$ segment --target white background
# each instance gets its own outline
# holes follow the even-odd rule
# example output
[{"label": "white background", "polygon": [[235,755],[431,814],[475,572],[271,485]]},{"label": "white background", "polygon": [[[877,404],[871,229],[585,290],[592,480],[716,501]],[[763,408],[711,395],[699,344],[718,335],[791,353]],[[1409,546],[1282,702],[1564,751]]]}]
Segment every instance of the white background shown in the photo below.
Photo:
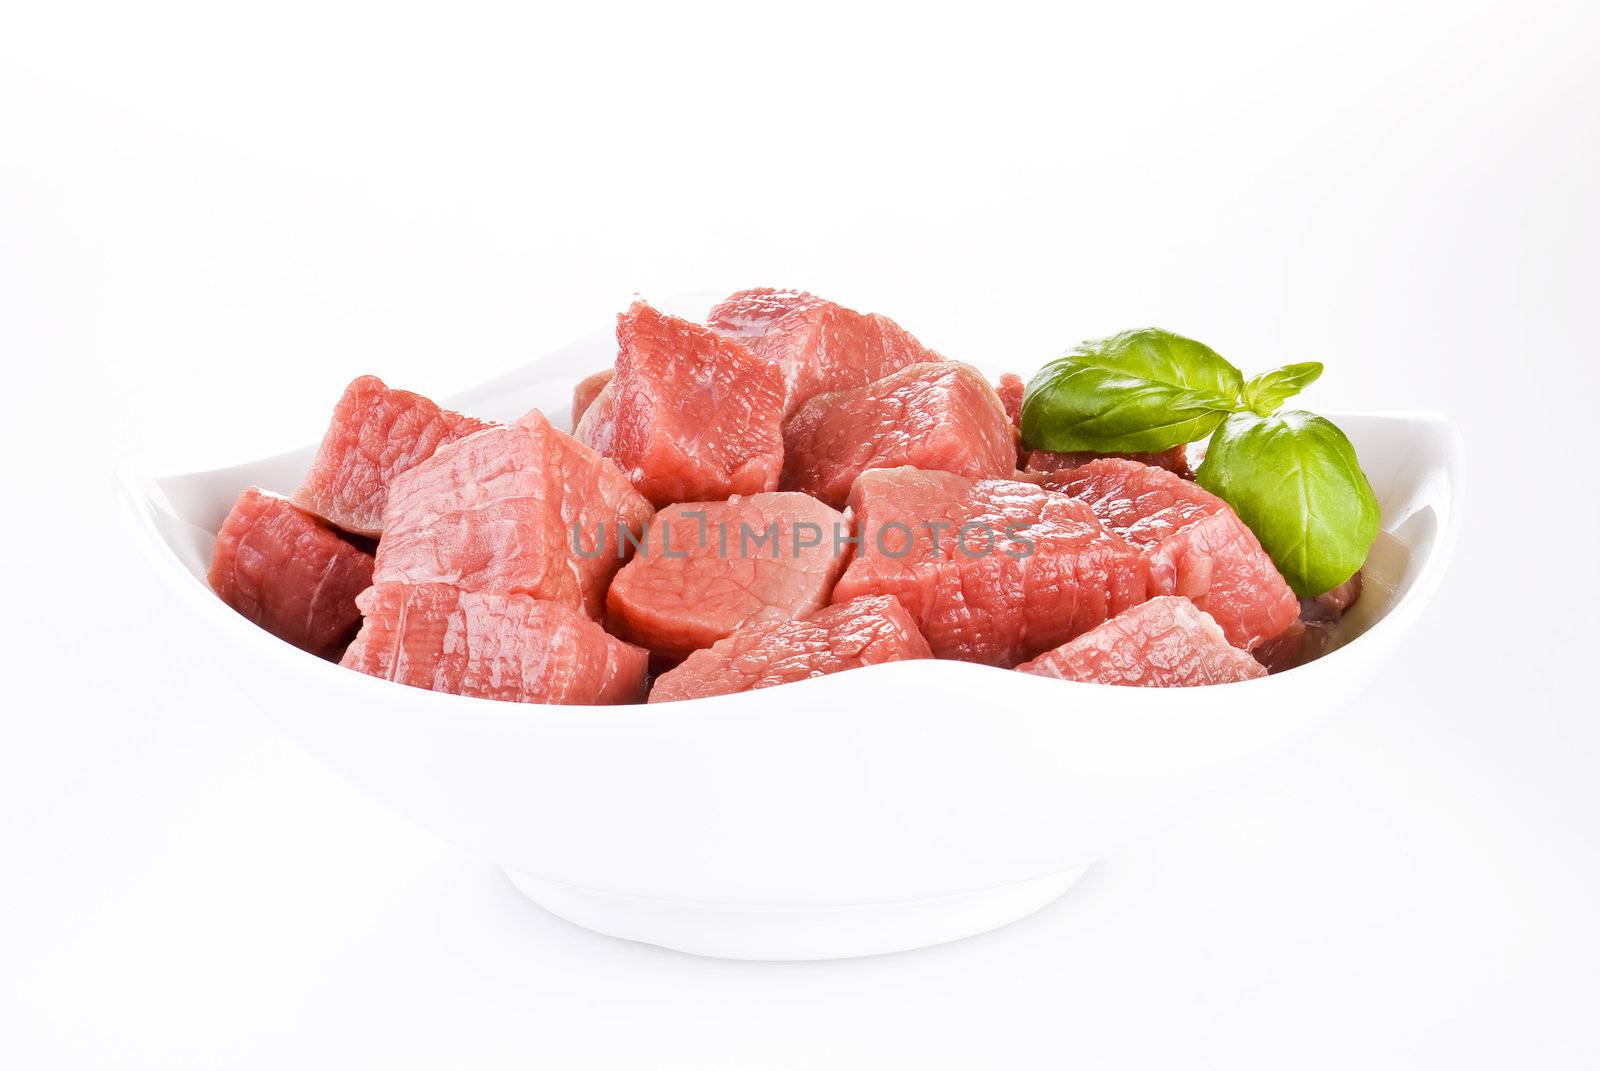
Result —
[{"label": "white background", "polygon": [[[0,1065],[11,1067],[624,1067],[1578,1068],[1600,1066],[1600,855],[1596,846],[1596,349],[1591,329],[1600,242],[1600,18],[1583,4],[1096,7],[1072,16],[993,4],[875,8],[810,4],[490,11],[464,5],[0,5],[0,352],[6,480],[3,740],[0,753]],[[190,664],[181,627],[121,536],[108,471],[130,449],[183,464],[230,460],[312,439],[344,381],[361,372],[440,394],[602,326],[631,296],[761,285],[796,285],[893,316],[946,354],[1004,361],[1025,372],[1076,340],[1154,322],[1206,340],[1250,370],[1313,357],[1329,364],[1311,406],[1444,409],[1462,424],[1473,463],[1469,524],[1450,577],[1410,648],[1366,702],[1242,791],[1103,865],[1044,913],[988,936],[930,950],[857,962],[768,966],[708,961],[585,934],[525,903],[494,869],[390,816],[297,751],[228,689],[225,668]]]}]

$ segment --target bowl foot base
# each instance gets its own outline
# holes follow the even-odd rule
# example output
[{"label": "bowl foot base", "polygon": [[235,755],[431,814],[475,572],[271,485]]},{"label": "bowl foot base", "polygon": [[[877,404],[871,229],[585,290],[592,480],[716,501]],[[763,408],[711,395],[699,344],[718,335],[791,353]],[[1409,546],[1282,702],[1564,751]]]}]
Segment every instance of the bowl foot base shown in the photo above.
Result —
[{"label": "bowl foot base", "polygon": [[629,896],[579,887],[507,869],[512,884],[536,904],[567,921],[599,933],[710,957],[750,960],[812,960],[868,956],[935,945],[987,932],[1036,912],[1061,895],[1085,873],[1087,866],[1014,884],[928,899],[861,905],[773,907],[678,901]]}]

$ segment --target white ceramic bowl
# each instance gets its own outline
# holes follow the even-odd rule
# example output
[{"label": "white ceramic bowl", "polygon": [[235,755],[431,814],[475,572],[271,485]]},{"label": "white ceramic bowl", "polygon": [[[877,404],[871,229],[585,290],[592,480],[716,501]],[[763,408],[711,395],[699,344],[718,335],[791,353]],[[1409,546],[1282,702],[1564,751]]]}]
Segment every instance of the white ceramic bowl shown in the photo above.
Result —
[{"label": "white ceramic bowl", "polygon": [[[889,664],[756,692],[652,707],[564,708],[489,702],[408,688],[339,668],[279,641],[224,606],[204,583],[213,537],[238,491],[251,483],[288,493],[298,484],[313,447],[228,468],[164,473],[125,468],[122,481],[154,563],[187,609],[185,648],[213,647],[241,689],[305,745],[393,806],[503,867],[524,894],[558,915],[600,932],[708,955],[756,959],[805,959],[856,956],[919,947],[982,932],[1033,912],[1061,894],[1094,860],[1175,817],[1200,793],[1226,786],[1356,697],[1403,640],[1439,580],[1459,521],[1461,450],[1449,422],[1435,414],[1335,414],[1355,442],[1383,506],[1385,533],[1375,551],[1367,591],[1346,623],[1355,641],[1304,667],[1272,677],[1219,687],[1164,691],[1082,685],[964,663],[923,661]],[[475,415],[508,420],[537,404],[561,427],[575,381],[614,358],[612,335],[607,330],[445,401]],[[698,319],[705,304],[691,301],[681,311]]]}]

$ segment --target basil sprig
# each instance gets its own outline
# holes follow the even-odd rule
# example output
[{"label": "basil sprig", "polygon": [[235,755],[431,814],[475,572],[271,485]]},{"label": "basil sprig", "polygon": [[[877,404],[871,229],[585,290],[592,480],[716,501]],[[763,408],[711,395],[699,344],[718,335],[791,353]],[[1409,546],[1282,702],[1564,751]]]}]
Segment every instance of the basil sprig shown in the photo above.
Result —
[{"label": "basil sprig", "polygon": [[1379,527],[1380,508],[1348,438],[1330,420],[1302,411],[1278,411],[1283,402],[1314,382],[1324,370],[1320,362],[1296,363],[1249,379],[1208,346],[1152,327],[1085,343],[1046,365],[1027,385],[1020,419],[1025,445],[1032,449],[1110,453],[1159,451],[1211,437],[1196,481],[1226,501],[1255,534],[1293,590],[1302,597],[1315,597],[1348,580],[1365,560]]},{"label": "basil sprig", "polygon": [[1022,435],[1031,448],[1059,451],[1152,452],[1204,438],[1230,413],[1242,408],[1244,380],[1240,371],[1204,344],[1158,329],[1143,329],[1087,343],[1044,366],[1027,385],[1021,415]]}]

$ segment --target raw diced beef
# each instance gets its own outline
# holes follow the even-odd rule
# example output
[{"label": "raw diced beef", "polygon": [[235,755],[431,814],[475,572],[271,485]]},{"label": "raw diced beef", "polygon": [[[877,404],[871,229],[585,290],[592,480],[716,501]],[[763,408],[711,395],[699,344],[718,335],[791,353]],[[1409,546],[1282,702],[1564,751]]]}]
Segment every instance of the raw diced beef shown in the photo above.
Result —
[{"label": "raw diced beef", "polygon": [[1249,650],[1285,631],[1299,615],[1299,603],[1252,532],[1220,498],[1164,469],[1123,459],[1106,458],[1087,463],[1056,478],[1063,490],[1087,503],[1106,526],[1142,550],[1149,565],[1151,595],[1184,595],[1216,620],[1233,645]]},{"label": "raw diced beef", "polygon": [[1192,478],[1193,474],[1188,464],[1186,446],[1181,445],[1165,451],[1153,453],[1115,453],[1032,451],[1026,452],[1022,468],[1029,473],[1045,474],[1069,472],[1093,461],[1108,457],[1132,461],[1161,468],[1186,479]]},{"label": "raw diced beef", "polygon": [[241,493],[218,534],[208,578],[211,587],[224,601],[248,619],[289,643],[320,655],[334,654],[352,635],[360,619],[355,597],[371,583],[373,556],[343,540],[329,525],[283,498],[253,487]]},{"label": "raw diced beef", "polygon": [[912,364],[943,359],[885,316],[863,314],[803,292],[760,289],[736,293],[712,309],[707,321],[713,328],[744,340],[755,354],[776,366],[783,373],[785,417],[816,394],[863,386]]},{"label": "raw diced beef", "polygon": [[1027,453],[1022,447],[1020,424],[1021,409],[1025,393],[1025,382],[1015,373],[1006,373],[1001,376],[995,389],[1005,409],[1011,428],[1015,469],[1022,470],[1025,465]]},{"label": "raw diced beef", "polygon": [[1266,676],[1266,671],[1251,655],[1231,645],[1216,622],[1185,597],[1161,596],[1140,604],[1067,643],[1018,667],[1023,672],[1082,682],[1145,687],[1178,687],[1220,684]]},{"label": "raw diced beef", "polygon": [[1347,582],[1318,597],[1300,599],[1300,618],[1278,636],[1263,643],[1252,652],[1258,661],[1272,673],[1281,672],[1319,658],[1334,646],[1335,628],[1346,610],[1359,598],[1362,590],[1362,574],[1359,570]]},{"label": "raw diced beef", "polygon": [[615,369],[606,369],[587,376],[576,385],[573,392],[572,413],[571,417],[572,427],[576,428],[582,416],[602,391],[613,380],[615,373]]},{"label": "raw diced beef", "polygon": [[415,687],[489,699],[532,703],[593,705],[641,702],[646,694],[647,652],[614,638],[580,613],[560,604],[523,595],[464,591],[449,584],[378,583],[357,599],[366,620],[340,664],[371,675]]},{"label": "raw diced beef", "polygon": [[1363,588],[1363,570],[1358,570],[1346,582],[1317,597],[1301,600],[1301,617],[1309,621],[1336,621],[1360,598]]},{"label": "raw diced beef", "polygon": [[1250,653],[1268,673],[1277,673],[1297,667],[1322,656],[1330,647],[1333,635],[1332,625],[1328,622],[1310,622],[1297,618],[1279,635],[1262,643]]},{"label": "raw diced beef", "polygon": [[682,656],[710,645],[734,632],[765,621],[802,618],[825,606],[848,553],[847,528],[843,515],[804,494],[775,492],[733,498],[723,502],[689,503],[666,507],[654,517],[641,552],[616,575],[607,594],[607,607],[616,633],[661,655]]},{"label": "raw diced beef", "polygon": [[785,456],[782,487],[805,492],[833,506],[842,507],[858,474],[868,469],[907,466],[971,476],[1008,476],[1014,471],[1016,456],[1012,430],[998,396],[979,371],[965,364],[945,361],[912,365],[864,387],[815,395],[784,423]]},{"label": "raw diced beef", "polygon": [[713,308],[707,318],[707,325],[717,332],[734,337],[748,338],[763,335],[779,319],[798,310],[832,303],[803,291],[768,288],[755,288],[735,293]]},{"label": "raw diced beef", "polygon": [[1021,377],[1013,373],[1007,373],[1002,375],[996,388],[998,394],[1005,408],[1008,419],[1014,427],[1020,427],[1021,408],[1025,390],[1025,384]]},{"label": "raw diced beef", "polygon": [[777,370],[768,362],[754,357],[742,343],[637,302],[619,318],[616,377],[597,397],[578,425],[576,436],[626,471],[636,488],[655,504],[710,500],[777,489],[782,462],[781,424],[783,385]]},{"label": "raw diced beef", "polygon": [[293,501],[344,530],[375,537],[383,531],[382,519],[389,487],[396,477],[430,456],[441,446],[493,425],[487,422],[444,409],[420,395],[387,387],[379,378],[367,374],[351,382],[337,404],[318,453]]},{"label": "raw diced beef", "polygon": [[654,703],[749,691],[885,662],[932,657],[930,649],[907,612],[891,597],[864,597],[823,609],[806,620],[772,621],[743,629],[690,656],[680,666],[658,677],[648,700]]},{"label": "raw diced beef", "polygon": [[600,615],[606,586],[623,561],[621,529],[640,534],[654,511],[614,465],[553,426],[536,409],[512,424],[486,429],[447,446],[394,481],[385,516],[387,530],[378,548],[374,582],[449,583],[469,590],[527,594]]},{"label": "raw diced beef", "polygon": [[936,656],[1009,667],[1057,646],[1145,599],[1148,571],[1140,551],[1106,529],[1084,503],[1027,482],[966,477],[904,468],[868,470],[857,480],[849,500],[862,541],[832,597],[836,603],[867,594],[895,595],[920,627]]}]

